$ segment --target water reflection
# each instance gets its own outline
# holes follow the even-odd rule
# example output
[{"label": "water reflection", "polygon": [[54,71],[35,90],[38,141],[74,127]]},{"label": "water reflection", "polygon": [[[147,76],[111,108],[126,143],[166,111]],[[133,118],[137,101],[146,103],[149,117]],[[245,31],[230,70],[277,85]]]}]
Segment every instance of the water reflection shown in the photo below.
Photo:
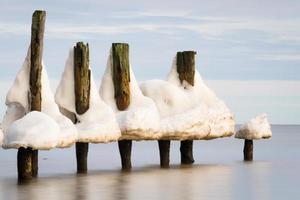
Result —
[{"label": "water reflection", "polygon": [[41,177],[28,183],[18,184],[10,178],[0,183],[0,190],[3,198],[31,200],[40,199],[62,199],[66,200],[97,199],[125,200],[130,199],[167,199],[190,200],[200,198],[220,197],[218,193],[226,194],[222,199],[230,199],[232,196],[231,190],[232,184],[232,172],[231,168],[225,165],[200,165],[181,169],[181,166],[174,166],[170,169],[166,169],[162,170],[156,167],[152,167],[135,169],[131,172],[109,171],[93,171],[86,175],[68,175],[52,177]]},{"label": "water reflection", "polygon": [[[298,188],[300,177],[299,169],[300,163],[300,148],[299,144],[300,136],[297,132],[288,132],[289,129],[285,128],[285,134],[275,132],[273,139],[266,141],[255,141],[254,162],[243,163],[242,158],[242,141],[227,139],[196,143],[194,150],[197,163],[209,163],[190,166],[172,165],[171,169],[160,169],[157,163],[158,157],[157,143],[148,142],[135,144],[135,151],[133,151],[133,161],[135,168],[130,172],[125,173],[118,170],[120,166],[117,148],[113,145],[95,145],[90,154],[89,173],[85,175],[76,175],[76,169],[73,149],[52,151],[41,154],[41,158],[45,157],[48,160],[42,160],[40,170],[40,177],[28,183],[19,184],[16,179],[15,156],[17,152],[5,151],[0,152],[0,166],[1,170],[0,177],[0,199],[43,200],[57,199],[70,200],[93,199],[121,200],[134,199],[192,200],[197,199],[265,199],[300,199],[300,192]],[[174,141],[171,154],[171,163],[179,163],[178,150],[180,145]],[[156,163],[156,165],[149,166],[149,164]]]}]

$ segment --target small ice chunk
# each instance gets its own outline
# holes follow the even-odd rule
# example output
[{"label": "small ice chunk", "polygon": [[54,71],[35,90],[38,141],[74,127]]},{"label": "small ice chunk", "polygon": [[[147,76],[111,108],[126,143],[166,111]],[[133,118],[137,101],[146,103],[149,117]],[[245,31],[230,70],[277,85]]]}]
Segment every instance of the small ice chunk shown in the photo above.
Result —
[{"label": "small ice chunk", "polygon": [[271,127],[268,121],[266,112],[265,114],[264,112],[263,114],[261,114],[252,119],[241,127],[239,131],[235,134],[235,138],[242,139],[252,140],[257,139],[266,139],[271,137],[272,136]]},{"label": "small ice chunk", "polygon": [[34,111],[29,113],[22,118],[13,122],[10,126],[5,134],[3,145],[3,148],[18,148],[22,147],[27,148],[29,147],[35,149],[41,149],[45,150],[53,148],[57,146],[59,139],[60,128],[56,122],[52,118],[45,114],[41,112]]}]

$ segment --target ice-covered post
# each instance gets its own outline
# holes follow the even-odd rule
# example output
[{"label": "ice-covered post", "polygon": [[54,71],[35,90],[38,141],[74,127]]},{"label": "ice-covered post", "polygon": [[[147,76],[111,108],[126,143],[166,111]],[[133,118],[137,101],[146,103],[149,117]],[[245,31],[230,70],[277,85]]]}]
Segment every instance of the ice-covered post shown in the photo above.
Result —
[{"label": "ice-covered post", "polygon": [[[90,79],[91,73],[89,67],[89,48],[87,43],[86,45],[82,42],[78,42],[74,48],[74,84],[75,99],[76,113],[80,115],[85,113],[89,109],[90,89]],[[77,170],[78,173],[87,173],[87,165],[88,147],[88,143],[77,142],[76,145]]]},{"label": "ice-covered post", "polygon": [[[181,84],[185,81],[186,82],[191,85],[194,86],[195,65],[195,58],[196,52],[194,51],[185,51],[181,52],[177,52],[177,58],[176,62],[177,70]],[[190,164],[194,163],[193,152],[193,140],[185,140],[181,142],[180,150],[181,154],[181,163],[184,164]]]},{"label": "ice-covered post", "polygon": [[[129,56],[129,45],[125,43],[112,43],[112,58],[113,62],[112,73],[114,88],[114,95],[117,107],[120,111],[124,110],[129,106],[130,102],[130,79]],[[132,140],[122,140],[118,142],[121,159],[122,169],[127,170],[131,169],[131,156]]]},{"label": "ice-covered post", "polygon": [[[42,100],[41,95],[41,86],[42,88],[41,82],[42,64],[43,44],[44,32],[46,13],[45,11],[36,10],[33,14],[32,18],[31,37],[31,42],[30,49],[31,47],[30,66],[30,79],[29,83],[30,87],[29,99],[30,111],[41,111],[41,104]],[[18,175],[19,179],[29,179],[37,176],[38,172],[38,151],[30,148],[24,149],[26,148],[19,148],[18,151],[17,165],[18,169]]]},{"label": "ice-covered post", "polygon": [[267,115],[266,113],[263,113],[250,120],[250,121],[241,126],[239,130],[235,133],[235,138],[244,140],[244,150],[243,148],[244,161],[252,161],[253,159],[253,140],[264,139],[266,139],[271,138],[272,134],[270,123],[268,122]]}]

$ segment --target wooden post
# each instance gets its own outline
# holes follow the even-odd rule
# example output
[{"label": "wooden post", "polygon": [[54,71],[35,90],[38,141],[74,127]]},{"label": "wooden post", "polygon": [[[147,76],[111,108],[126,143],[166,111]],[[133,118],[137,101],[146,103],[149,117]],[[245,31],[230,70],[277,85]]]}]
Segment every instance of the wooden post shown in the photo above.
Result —
[{"label": "wooden post", "polygon": [[170,160],[169,158],[170,148],[170,140],[158,140],[160,156],[160,164],[161,168],[169,168],[169,164]]},{"label": "wooden post", "polygon": [[[32,19],[31,36],[31,42],[30,49],[31,47],[30,64],[30,77],[29,84],[30,88],[29,99],[30,111],[41,111],[41,101],[42,103],[41,93],[42,85],[41,87],[42,64],[43,46],[44,30],[45,24],[46,12],[38,10],[33,13]],[[20,180],[26,179],[30,179],[37,176],[38,172],[38,151],[30,148],[24,149],[26,148],[18,148],[18,154],[17,158],[18,176]]]},{"label": "wooden post", "polygon": [[244,154],[244,160],[247,161],[252,161],[253,159],[253,140],[249,140],[245,139],[244,148],[243,152]]},{"label": "wooden post", "polygon": [[181,153],[181,163],[184,164],[190,164],[194,163],[193,152],[193,140],[185,140],[181,141],[180,151]]},{"label": "wooden post", "polygon": [[181,84],[185,81],[189,83],[190,85],[194,86],[195,65],[195,58],[196,52],[192,51],[185,51],[181,52],[177,52],[177,57],[176,62],[177,70]]},{"label": "wooden post", "polygon": [[[124,110],[129,106],[130,102],[130,79],[129,56],[129,45],[125,43],[112,43],[112,57],[113,59],[112,76],[114,87],[114,95],[117,107],[120,111]],[[122,167],[123,170],[130,170],[132,166],[131,165],[131,156],[132,140],[123,140],[118,142],[121,159]]]},{"label": "wooden post", "polygon": [[131,159],[132,140],[120,140],[122,141],[118,141],[118,145],[121,158],[122,169],[125,170],[130,170],[132,168]]},{"label": "wooden post", "polygon": [[32,151],[30,148],[26,148],[20,147],[18,150],[17,156],[17,160],[18,178],[20,180],[27,180],[32,178]]},{"label": "wooden post", "polygon": [[[177,52],[177,61],[176,59],[177,70],[181,84],[185,81],[189,84],[193,86],[194,86],[195,65],[195,56],[196,52],[194,51],[185,51],[181,52]],[[183,140],[185,141],[181,141],[180,152],[181,150],[181,163],[184,164],[190,164],[194,163],[193,152],[193,140]]]},{"label": "wooden post", "polygon": [[37,177],[38,175],[38,150],[32,150],[32,156],[31,160],[32,164],[31,163],[32,169],[32,175],[33,177]]},{"label": "wooden post", "polygon": [[[80,115],[85,113],[89,109],[90,93],[90,79],[91,73],[89,67],[89,47],[87,43],[86,45],[82,42],[78,42],[74,48],[74,84],[75,99],[76,113]],[[88,147],[88,143],[77,142],[76,145],[77,170],[78,173],[87,173],[87,165]]]}]

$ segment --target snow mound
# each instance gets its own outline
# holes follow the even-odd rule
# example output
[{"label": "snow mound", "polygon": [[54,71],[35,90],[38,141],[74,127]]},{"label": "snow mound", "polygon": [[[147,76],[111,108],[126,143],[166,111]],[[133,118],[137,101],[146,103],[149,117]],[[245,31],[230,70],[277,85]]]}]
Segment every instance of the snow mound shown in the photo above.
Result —
[{"label": "snow mound", "polygon": [[[9,141],[5,139],[6,137],[10,137],[7,132],[13,122],[25,116],[30,110],[29,100],[30,94],[29,82],[30,70],[30,46],[29,48],[25,60],[20,70],[17,75],[15,80],[12,86],[9,90],[7,94],[6,99],[7,110],[2,123],[2,127],[4,136],[4,140]],[[42,84],[42,89],[41,94],[42,100],[41,111],[45,114],[52,118],[58,125],[61,131],[60,136],[60,141],[56,147],[68,147],[76,142],[77,136],[77,131],[71,121],[62,115],[59,111],[57,104],[55,103],[53,94],[51,90],[49,81],[46,70],[43,64],[41,80]]]},{"label": "snow mound", "polygon": [[267,115],[268,114],[264,113],[260,115],[259,115],[252,119],[247,123],[243,125],[239,131],[235,134],[235,138],[251,140],[256,139],[266,139],[271,137],[272,136],[271,127],[267,119]]},{"label": "snow mound", "polygon": [[78,137],[77,141],[81,142],[104,143],[118,140],[121,134],[114,114],[111,108],[103,102],[104,101],[100,98],[91,72],[90,100],[89,105],[89,109],[85,113],[81,115],[76,113],[75,99],[74,86],[74,51],[73,47],[70,51],[60,83],[56,91],[55,98],[56,103],[60,106],[62,112],[71,119],[72,113],[74,113],[73,122],[76,123],[76,127],[78,131]]},{"label": "snow mound", "polygon": [[61,148],[69,147],[75,143],[77,139],[78,135],[78,132],[71,120],[66,117],[62,115],[58,115],[54,118],[60,129],[59,140],[59,141],[56,147]]},{"label": "snow mound", "polygon": [[166,81],[158,80],[151,80],[145,82],[140,85],[140,87],[144,95],[150,97],[155,102],[161,118],[159,136],[160,139],[176,139],[180,140],[187,139],[199,139],[204,137],[208,135],[210,131],[210,127],[208,125],[205,120],[206,113],[208,112],[206,105],[200,103],[199,106],[192,108],[189,102],[191,101],[184,91],[178,87]]},{"label": "snow mound", "polygon": [[144,96],[141,91],[130,66],[130,104],[127,109],[123,111],[119,111],[116,104],[114,96],[114,87],[112,77],[112,51],[110,51],[106,70],[103,76],[99,92],[102,98],[113,110],[117,118],[118,123],[122,133],[121,139],[143,140],[144,139],[156,139],[159,128],[159,120],[160,122],[159,114],[156,107],[154,102],[149,98]]},{"label": "snow mound", "polygon": [[176,56],[171,69],[166,81],[156,80],[147,81],[141,84],[140,87],[144,95],[150,97],[155,102],[161,117],[162,118],[160,126],[160,138],[175,139],[185,140],[186,139],[211,139],[220,137],[231,136],[234,132],[234,121],[233,116],[223,101],[217,98],[214,92],[205,85],[198,71],[195,71],[195,76],[194,87],[185,81],[181,84],[176,68]]},{"label": "snow mound", "polygon": [[29,113],[22,118],[15,121],[10,125],[6,133],[6,136],[4,137],[3,148],[18,148],[22,147],[26,148],[29,147],[35,149],[41,149],[45,150],[53,148],[57,146],[59,141],[60,132],[60,128],[56,121],[47,115],[41,112],[34,111]]}]

